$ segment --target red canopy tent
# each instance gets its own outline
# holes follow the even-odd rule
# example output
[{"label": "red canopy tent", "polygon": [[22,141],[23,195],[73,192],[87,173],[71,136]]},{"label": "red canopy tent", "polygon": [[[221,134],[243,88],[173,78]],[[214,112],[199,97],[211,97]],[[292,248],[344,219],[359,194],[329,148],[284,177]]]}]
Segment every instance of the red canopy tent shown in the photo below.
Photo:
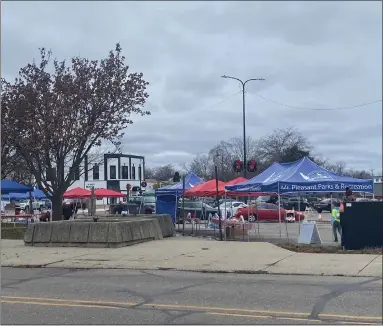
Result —
[{"label": "red canopy tent", "polygon": [[[225,195],[225,186],[230,185],[234,185],[248,180],[242,177],[239,177],[235,179],[227,182],[225,183],[223,182],[219,183],[218,190],[218,195],[221,196]],[[214,183],[214,188],[209,190],[205,192],[205,196],[215,196],[217,193],[215,186],[215,184]],[[228,196],[238,196],[241,194],[234,193],[230,193],[230,195],[227,191],[226,194]]]},{"label": "red canopy tent", "polygon": [[239,177],[237,178],[232,180],[225,183],[225,186],[233,185],[238,184],[249,180],[243,177]]},{"label": "red canopy tent", "polygon": [[[184,196],[187,197],[191,197],[195,196],[196,197],[200,197],[207,196],[206,193],[208,193],[213,192],[216,188],[216,180],[214,179],[206,182],[202,184],[200,184],[186,191],[185,192]],[[225,184],[224,182],[220,181],[218,181],[218,187],[219,187]]]},{"label": "red canopy tent", "polygon": [[95,197],[100,198],[120,198],[125,197],[125,195],[119,192],[113,190],[101,188],[99,189],[97,189],[94,191]]},{"label": "red canopy tent", "polygon": [[[217,180],[213,179],[198,185],[184,192],[184,197],[213,197],[217,195],[216,186],[216,181]],[[218,196],[225,196],[223,195],[234,197],[238,196],[240,197],[255,196],[266,195],[263,193],[256,193],[252,192],[248,193],[243,193],[229,192],[225,190],[225,186],[230,185],[239,184],[248,180],[242,177],[239,177],[235,179],[227,182],[218,181]],[[269,195],[271,194],[266,194]]]},{"label": "red canopy tent", "polygon": [[185,191],[183,196],[186,197],[190,197],[195,196],[194,193],[195,192],[205,184],[203,183],[196,185],[193,187]]},{"label": "red canopy tent", "polygon": [[[254,193],[256,192],[245,193],[229,192],[225,190],[225,186],[237,184],[247,181],[248,180],[242,177],[238,177],[238,178],[232,180],[225,183],[220,181],[219,180],[218,191],[218,195],[223,197],[226,193],[226,196],[233,197],[240,197],[255,196],[266,195],[263,193]],[[205,187],[201,190],[196,191],[197,194],[194,194],[194,196],[207,197],[212,197],[216,196],[217,192],[216,189],[215,180],[209,180],[213,183],[214,183],[213,187]],[[207,183],[200,185],[202,186],[206,184]],[[265,194],[268,195],[270,194]]]},{"label": "red canopy tent", "polygon": [[67,191],[63,194],[63,198],[72,199],[80,199],[89,198],[91,194],[91,193],[89,190],[81,188],[82,187],[78,187]]}]

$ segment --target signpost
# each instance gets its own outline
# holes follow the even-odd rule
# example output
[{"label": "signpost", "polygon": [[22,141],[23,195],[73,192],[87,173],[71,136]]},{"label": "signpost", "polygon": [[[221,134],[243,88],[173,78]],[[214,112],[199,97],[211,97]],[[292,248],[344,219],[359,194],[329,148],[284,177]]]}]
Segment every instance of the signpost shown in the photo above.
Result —
[{"label": "signpost", "polygon": [[299,245],[300,244],[322,244],[321,238],[317,226],[318,225],[314,222],[309,222],[305,221],[301,224],[301,228],[298,240]]}]

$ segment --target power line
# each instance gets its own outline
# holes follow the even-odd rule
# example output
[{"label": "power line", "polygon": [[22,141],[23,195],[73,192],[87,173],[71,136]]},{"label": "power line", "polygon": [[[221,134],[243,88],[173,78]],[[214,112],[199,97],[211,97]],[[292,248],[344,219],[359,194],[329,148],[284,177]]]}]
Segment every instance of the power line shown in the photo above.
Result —
[{"label": "power line", "polygon": [[191,115],[184,116],[187,118],[193,116],[202,112],[208,111],[209,110],[225,102],[243,92],[242,91],[242,90],[224,99],[219,102],[215,103],[215,104],[208,107],[206,107],[200,110],[198,110],[194,112],[193,111]]},{"label": "power line", "polygon": [[345,110],[357,108],[377,103],[382,102],[382,100],[372,101],[374,102],[368,102],[352,106],[339,107],[329,108],[311,108],[295,106],[290,105],[276,101],[266,98],[265,97],[258,94],[255,94],[256,96],[261,98],[266,101],[282,106],[286,107],[300,110],[315,111],[320,111]]}]

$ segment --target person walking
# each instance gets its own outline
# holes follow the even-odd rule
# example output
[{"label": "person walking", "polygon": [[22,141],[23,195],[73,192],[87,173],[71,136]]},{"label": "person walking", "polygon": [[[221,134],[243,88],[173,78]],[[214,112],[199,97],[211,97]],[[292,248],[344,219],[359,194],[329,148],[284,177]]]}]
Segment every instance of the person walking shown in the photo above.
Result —
[{"label": "person walking", "polygon": [[340,237],[341,237],[342,233],[340,221],[340,208],[338,203],[335,203],[333,206],[331,213],[332,217],[332,226],[334,238],[334,242],[338,243],[338,232]]}]

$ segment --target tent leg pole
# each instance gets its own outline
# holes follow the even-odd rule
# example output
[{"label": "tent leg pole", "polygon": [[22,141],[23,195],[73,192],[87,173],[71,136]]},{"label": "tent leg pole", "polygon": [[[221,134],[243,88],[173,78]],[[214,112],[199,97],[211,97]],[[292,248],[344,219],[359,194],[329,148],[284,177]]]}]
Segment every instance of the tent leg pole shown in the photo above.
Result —
[{"label": "tent leg pole", "polygon": [[[248,217],[247,224],[247,234],[248,242],[250,242],[250,236],[249,232],[250,228],[250,222]],[[250,194],[248,197],[248,204],[250,208]]]},{"label": "tent leg pole", "polygon": [[[259,219],[258,217],[257,220],[257,224],[258,238],[260,238],[260,228]],[[258,216],[257,205],[256,207],[255,205],[256,211],[256,212],[257,218]]]},{"label": "tent leg pole", "polygon": [[281,239],[281,207],[280,196],[279,185],[279,181],[278,183],[278,202],[279,218],[279,235]]},{"label": "tent leg pole", "polygon": [[224,227],[224,241],[228,240],[227,239],[226,235],[227,231],[226,222],[227,217],[226,206],[227,205],[226,202],[226,190],[225,192],[225,197],[224,195],[225,201],[224,199],[225,211]]},{"label": "tent leg pole", "polygon": [[300,222],[300,196],[299,194],[298,201],[298,215],[299,213],[298,218],[298,235],[299,237],[301,227]]}]

